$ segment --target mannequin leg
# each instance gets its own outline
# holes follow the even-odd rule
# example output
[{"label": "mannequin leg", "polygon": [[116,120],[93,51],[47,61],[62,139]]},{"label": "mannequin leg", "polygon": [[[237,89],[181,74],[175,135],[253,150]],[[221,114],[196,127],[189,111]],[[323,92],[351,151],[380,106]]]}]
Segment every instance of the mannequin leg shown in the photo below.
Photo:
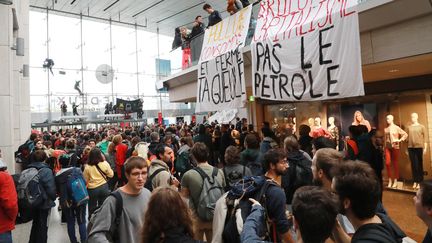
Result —
[{"label": "mannequin leg", "polygon": [[399,149],[393,149],[395,148],[391,149],[391,158],[394,171],[394,179],[393,183],[392,188],[397,188],[399,176],[399,169],[398,165],[399,153]]},{"label": "mannequin leg", "polygon": [[392,162],[394,170],[394,177],[396,180],[399,179],[399,170],[398,163],[400,152],[400,150],[399,149],[395,149],[393,148],[391,152]]},{"label": "mannequin leg", "polygon": [[423,148],[416,148],[416,155],[418,163],[418,175],[419,183],[423,181],[424,177],[423,170]]},{"label": "mannequin leg", "polygon": [[388,178],[390,180],[392,179],[390,165],[391,167],[391,153],[389,148],[385,148],[385,162]]},{"label": "mannequin leg", "polygon": [[408,148],[409,157],[411,162],[412,173],[412,177],[415,184],[416,183],[420,182],[419,177],[419,163],[416,149],[414,148]]}]

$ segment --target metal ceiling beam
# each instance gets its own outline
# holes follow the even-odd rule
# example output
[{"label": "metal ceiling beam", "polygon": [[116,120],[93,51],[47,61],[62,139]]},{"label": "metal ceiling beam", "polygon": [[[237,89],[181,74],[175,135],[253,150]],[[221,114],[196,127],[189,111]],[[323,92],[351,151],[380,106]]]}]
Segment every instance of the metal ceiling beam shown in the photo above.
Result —
[{"label": "metal ceiling beam", "polygon": [[188,8],[184,9],[181,11],[167,17],[160,20],[156,22],[158,24],[166,20],[175,16],[191,9],[194,8],[203,4],[202,2],[199,3],[194,5]]},{"label": "metal ceiling beam", "polygon": [[163,2],[164,2],[164,0],[160,0],[160,1],[152,5],[137,13],[131,16],[134,18],[138,15],[139,15],[148,10],[154,7]]},{"label": "metal ceiling beam", "polygon": [[121,0],[117,0],[115,1],[109,5],[109,6],[102,10],[105,11],[107,10],[119,2]]},{"label": "metal ceiling beam", "polygon": [[[135,23],[131,23],[113,20],[87,15],[82,15],[83,17],[100,21],[107,22],[111,21],[113,23],[131,26],[135,27],[136,26],[142,28],[147,28],[147,22],[146,25],[142,25]],[[80,18],[81,14],[64,11],[60,10],[52,9],[48,9],[48,12],[49,11],[56,12],[62,14],[75,16]],[[40,7],[38,6],[30,5],[30,8],[38,10],[42,10],[46,11],[47,9],[47,8]]]}]

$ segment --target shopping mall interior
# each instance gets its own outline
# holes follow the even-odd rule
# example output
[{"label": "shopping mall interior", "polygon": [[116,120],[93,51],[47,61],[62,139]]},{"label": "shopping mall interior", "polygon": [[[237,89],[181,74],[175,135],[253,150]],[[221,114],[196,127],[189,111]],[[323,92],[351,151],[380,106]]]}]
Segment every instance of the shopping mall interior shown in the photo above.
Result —
[{"label": "shopping mall interior", "polygon": [[[217,0],[39,0],[0,0],[0,132],[1,159],[6,163],[11,174],[15,173],[15,150],[29,138],[32,131],[41,132],[62,129],[96,129],[108,125],[125,125],[157,124],[202,123],[212,117],[222,119],[222,112],[233,107],[220,105],[217,109],[196,111],[200,89],[201,52],[206,40],[204,32],[190,39],[187,47],[174,45],[177,28],[184,27],[190,30],[194,27],[195,16],[202,16],[204,27],[209,22],[208,13],[202,7],[207,2],[225,18],[230,17],[225,1]],[[388,125],[388,116],[391,115],[395,125],[406,132],[413,123],[412,114],[418,114],[418,122],[425,127],[423,166],[424,179],[432,179],[432,0],[357,0],[359,48],[361,86],[364,91],[362,96],[297,101],[257,97],[254,79],[254,31],[262,9],[261,1],[252,1],[244,45],[240,50],[244,63],[244,100],[229,116],[228,122],[236,117],[246,118],[258,132],[266,121],[277,134],[299,134],[302,125],[316,126],[317,117],[321,126],[330,131],[330,127],[337,127],[337,149],[343,151],[346,146],[345,138],[350,136],[349,127],[355,123],[357,111],[368,122],[369,127],[384,132]],[[387,187],[388,173],[384,166],[383,172],[384,184],[383,202],[388,213],[408,236],[420,243],[427,228],[415,214],[413,198],[418,189],[413,184],[412,160],[408,153],[409,143],[401,143],[399,150],[399,180]],[[50,217],[50,232],[48,242],[68,242],[66,226],[60,224],[60,217],[56,209]],[[31,224],[18,225],[13,234],[14,242],[27,242]],[[185,63],[185,48],[188,56]]]}]

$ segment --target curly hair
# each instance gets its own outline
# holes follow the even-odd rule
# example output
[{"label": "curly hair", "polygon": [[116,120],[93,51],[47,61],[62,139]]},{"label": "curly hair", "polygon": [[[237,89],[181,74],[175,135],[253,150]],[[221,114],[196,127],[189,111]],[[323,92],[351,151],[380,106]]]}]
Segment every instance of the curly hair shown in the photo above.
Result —
[{"label": "curly hair", "polygon": [[[148,204],[148,207],[145,214],[144,223],[142,233],[142,243],[164,242],[164,233],[172,229],[182,227],[184,228],[184,233],[188,235],[192,238],[194,238],[193,223],[194,223],[190,209],[181,197],[179,193],[170,187],[160,187],[154,190]],[[162,208],[165,210],[160,210]]]}]

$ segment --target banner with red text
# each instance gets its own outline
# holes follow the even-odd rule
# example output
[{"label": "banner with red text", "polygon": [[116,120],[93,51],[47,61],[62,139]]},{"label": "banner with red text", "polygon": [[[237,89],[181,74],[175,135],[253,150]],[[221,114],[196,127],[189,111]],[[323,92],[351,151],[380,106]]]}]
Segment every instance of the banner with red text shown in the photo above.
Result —
[{"label": "banner with red text", "polygon": [[244,71],[243,56],[241,48],[245,45],[245,41],[248,33],[252,7],[251,5],[233,15],[224,19],[222,21],[206,30],[198,68],[196,112],[216,111],[244,107],[246,100],[246,88],[244,78]]},{"label": "banner with red text", "polygon": [[332,99],[365,95],[362,75],[359,30],[357,6],[357,0],[263,0],[260,4],[260,8],[254,37],[251,45],[252,59],[253,92],[255,96],[263,99],[291,101],[308,101]]}]

